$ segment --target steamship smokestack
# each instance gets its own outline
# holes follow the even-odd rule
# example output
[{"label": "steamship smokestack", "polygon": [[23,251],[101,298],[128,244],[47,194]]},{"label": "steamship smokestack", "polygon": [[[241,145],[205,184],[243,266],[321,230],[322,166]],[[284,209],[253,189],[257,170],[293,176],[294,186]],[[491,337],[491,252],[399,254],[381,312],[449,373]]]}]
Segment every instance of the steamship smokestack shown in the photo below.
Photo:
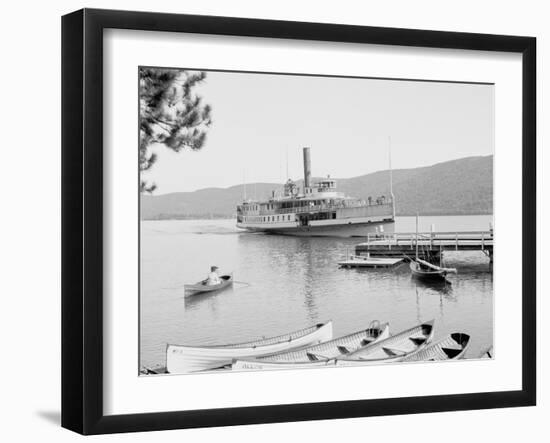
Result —
[{"label": "steamship smokestack", "polygon": [[304,188],[309,188],[311,185],[311,169],[310,148],[308,147],[304,147],[303,150],[304,173]]}]

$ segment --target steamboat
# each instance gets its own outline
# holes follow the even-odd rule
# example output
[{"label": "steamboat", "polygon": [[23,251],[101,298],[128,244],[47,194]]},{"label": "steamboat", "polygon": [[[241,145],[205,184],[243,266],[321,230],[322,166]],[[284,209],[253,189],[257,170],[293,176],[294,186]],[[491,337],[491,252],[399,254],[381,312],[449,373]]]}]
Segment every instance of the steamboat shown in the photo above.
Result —
[{"label": "steamboat", "polygon": [[390,196],[370,197],[366,200],[350,197],[337,190],[336,181],[328,177],[313,183],[311,177],[311,165],[310,148],[306,147],[303,149],[304,169],[304,178],[303,189],[299,188],[295,182],[289,179],[284,185],[283,192],[279,196],[274,190],[270,199],[263,201],[247,200],[237,207],[237,227],[245,230],[276,234],[300,236],[361,237],[370,234],[394,232],[395,207],[390,178]]}]

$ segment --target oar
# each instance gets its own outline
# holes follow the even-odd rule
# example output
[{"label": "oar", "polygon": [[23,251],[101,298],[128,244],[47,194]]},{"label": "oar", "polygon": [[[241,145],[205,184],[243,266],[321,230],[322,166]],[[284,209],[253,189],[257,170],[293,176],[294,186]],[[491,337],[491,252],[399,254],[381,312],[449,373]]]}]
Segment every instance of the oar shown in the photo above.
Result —
[{"label": "oar", "polygon": [[247,286],[245,287],[251,286],[251,284],[247,282],[239,281],[234,280],[233,283],[241,284]]}]

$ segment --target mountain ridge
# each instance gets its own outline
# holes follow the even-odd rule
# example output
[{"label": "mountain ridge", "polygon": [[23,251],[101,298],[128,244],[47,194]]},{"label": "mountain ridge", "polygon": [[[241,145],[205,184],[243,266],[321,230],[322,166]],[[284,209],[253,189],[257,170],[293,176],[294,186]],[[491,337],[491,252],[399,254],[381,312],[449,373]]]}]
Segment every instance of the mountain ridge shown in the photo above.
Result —
[{"label": "mountain ridge", "polygon": [[[493,214],[493,155],[462,158],[415,168],[393,169],[393,188],[396,204],[396,215],[413,215],[417,212],[423,215],[468,215]],[[158,195],[141,194],[141,217],[145,220],[217,218],[233,217],[237,206],[242,201],[243,185],[239,184],[225,188],[211,187],[189,192],[175,192]],[[363,199],[389,194],[389,170],[383,170],[351,178],[336,179],[338,190],[348,195]],[[282,183],[246,183],[247,190],[252,192],[258,200],[264,200],[270,197],[273,190],[282,189]],[[303,178],[295,182],[302,187]]]}]

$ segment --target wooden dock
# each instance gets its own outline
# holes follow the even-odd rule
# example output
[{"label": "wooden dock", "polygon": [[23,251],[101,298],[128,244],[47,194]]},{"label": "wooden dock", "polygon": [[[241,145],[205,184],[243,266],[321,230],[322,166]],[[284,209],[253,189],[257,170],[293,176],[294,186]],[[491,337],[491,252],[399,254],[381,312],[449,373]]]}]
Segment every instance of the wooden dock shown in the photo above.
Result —
[{"label": "wooden dock", "polygon": [[368,255],[361,256],[352,256],[338,262],[339,266],[345,268],[392,268],[397,266],[402,263],[403,263],[404,259],[402,258],[380,257],[372,257]]},{"label": "wooden dock", "polygon": [[411,256],[415,254],[417,242],[418,241],[418,253],[421,258],[428,258],[437,256],[441,253],[447,251],[483,251],[492,261],[494,239],[493,231],[485,231],[447,232],[428,232],[418,233],[418,240],[416,233],[399,233],[378,235],[374,234],[367,237],[367,241],[356,245],[355,250],[355,255],[363,255],[391,257],[396,257]]}]

